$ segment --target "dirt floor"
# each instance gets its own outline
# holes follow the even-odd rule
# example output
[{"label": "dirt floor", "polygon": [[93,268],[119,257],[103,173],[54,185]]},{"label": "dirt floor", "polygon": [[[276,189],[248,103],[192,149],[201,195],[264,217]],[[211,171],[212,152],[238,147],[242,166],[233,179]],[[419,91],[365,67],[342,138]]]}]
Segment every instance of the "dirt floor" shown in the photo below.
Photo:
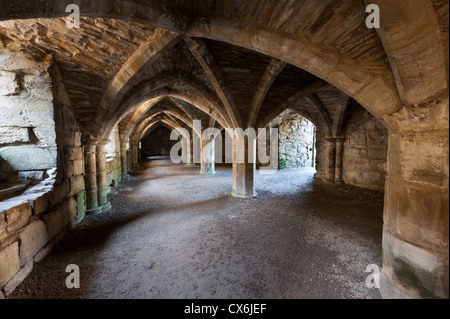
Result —
[{"label": "dirt floor", "polygon": [[[159,159],[147,162],[144,168],[133,173],[130,181],[123,182],[108,195],[114,209],[111,213],[87,218],[60,243],[50,255],[38,264],[30,275],[9,298],[187,298],[194,299],[225,298],[262,298],[267,299],[290,298],[381,298],[377,290],[367,288],[365,284],[367,264],[381,265],[381,247],[383,194],[346,186],[331,186],[313,180],[313,169],[293,169],[283,170],[274,175],[258,175],[256,179],[257,198],[245,200],[231,197],[232,177],[230,168],[218,168],[215,176],[200,176],[198,166],[173,165],[167,160]],[[65,288],[66,267],[69,263],[79,265],[81,272],[81,289],[70,289]]]}]

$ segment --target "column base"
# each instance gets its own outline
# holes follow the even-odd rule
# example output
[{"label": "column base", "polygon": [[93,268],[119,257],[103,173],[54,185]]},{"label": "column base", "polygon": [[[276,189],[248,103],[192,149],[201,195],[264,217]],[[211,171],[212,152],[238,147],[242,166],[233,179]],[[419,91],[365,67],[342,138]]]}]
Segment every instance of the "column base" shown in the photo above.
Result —
[{"label": "column base", "polygon": [[238,198],[245,199],[249,199],[257,197],[257,193],[256,192],[252,195],[248,195],[236,193],[234,190],[231,194],[233,197]]},{"label": "column base", "polygon": [[209,176],[217,174],[216,173],[216,171],[211,171],[213,172],[200,172],[200,175],[204,175]]},{"label": "column base", "polygon": [[102,213],[104,213],[108,212],[112,210],[112,206],[110,202],[108,202],[100,206],[101,210],[102,208]]},{"label": "column base", "polygon": [[98,215],[103,213],[103,209],[102,208],[97,206],[97,207],[89,209],[86,211],[86,215],[91,216],[93,216]]},{"label": "column base", "polygon": [[123,175],[122,176],[122,181],[128,181],[130,178],[131,177],[127,174]]},{"label": "column base", "polygon": [[388,278],[384,272],[384,271],[381,272],[380,281],[380,288],[379,290],[381,295],[383,299],[406,299],[406,297],[399,292],[394,289],[394,285],[391,279]]}]

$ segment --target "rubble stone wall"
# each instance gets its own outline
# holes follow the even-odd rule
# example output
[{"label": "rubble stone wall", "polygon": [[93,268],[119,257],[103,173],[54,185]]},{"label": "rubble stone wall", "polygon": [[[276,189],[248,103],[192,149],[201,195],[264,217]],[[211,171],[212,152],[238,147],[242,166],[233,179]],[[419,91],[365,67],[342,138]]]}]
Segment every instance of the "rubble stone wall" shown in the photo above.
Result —
[{"label": "rubble stone wall", "polygon": [[[10,121],[21,121],[20,126],[27,124],[25,119],[37,118],[38,114],[31,113],[30,117],[26,117],[30,106],[42,107],[41,111],[46,115],[41,117],[47,122],[47,127],[44,121],[29,125],[36,125],[34,132],[41,142],[47,144],[47,148],[40,146],[13,146],[23,148],[27,159],[21,165],[30,163],[32,169],[54,167],[58,168],[48,172],[50,176],[39,184],[29,188],[22,195],[0,202],[0,299],[11,294],[33,269],[33,265],[43,259],[61,239],[83,219],[86,211],[86,198],[84,176],[83,150],[80,131],[78,129],[66,91],[56,67],[52,65],[35,76],[35,82],[29,84],[25,94],[29,99],[29,103],[25,103],[25,96],[7,95],[0,96],[0,101],[9,103],[10,111],[18,114],[10,114]],[[38,157],[34,152],[35,148],[49,153],[54,152],[55,158],[41,166],[34,166],[33,158]],[[2,88],[4,94],[14,90]],[[59,155],[56,163],[56,150]],[[3,106],[0,110],[9,109]],[[25,59],[23,63],[31,63]],[[52,127],[54,132],[49,132]]]}]

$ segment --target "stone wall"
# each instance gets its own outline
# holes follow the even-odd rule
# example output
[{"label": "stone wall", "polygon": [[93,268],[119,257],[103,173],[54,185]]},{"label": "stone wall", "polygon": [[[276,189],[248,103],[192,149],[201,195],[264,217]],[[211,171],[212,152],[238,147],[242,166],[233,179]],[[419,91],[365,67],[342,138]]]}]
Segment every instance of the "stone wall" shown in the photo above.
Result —
[{"label": "stone wall", "polygon": [[4,50],[0,50],[0,170],[6,179],[5,175],[9,177],[9,181],[22,177],[26,179],[44,179],[46,171],[56,167],[57,147],[53,107],[52,86],[48,71],[51,62],[48,60],[37,63],[20,53],[14,53]]},{"label": "stone wall", "polygon": [[[328,154],[329,154],[328,149],[328,143],[326,143],[325,139],[327,135],[322,129],[317,128],[316,133],[316,143],[315,166],[317,172],[315,176],[317,179],[326,180],[327,178],[327,169],[330,164],[329,162],[330,160]],[[334,166],[334,161],[333,164]]]},{"label": "stone wall", "polygon": [[112,135],[111,133],[110,140],[110,144],[114,144],[114,148],[112,145],[107,146],[107,176],[108,194],[112,188],[111,187],[115,186],[122,181],[122,167],[120,149],[121,151],[120,140],[120,135],[115,132],[119,132],[118,128],[117,126]]},{"label": "stone wall", "polygon": [[[26,277],[32,271],[34,263],[41,261],[66,234],[69,230],[73,229],[77,223],[83,219],[86,211],[86,197],[84,179],[83,148],[81,142],[81,134],[78,130],[66,90],[62,83],[58,69],[54,65],[43,71],[32,85],[44,83],[45,91],[45,103],[35,96],[32,100],[38,105],[45,105],[43,118],[53,126],[53,132],[46,136],[51,147],[56,148],[59,154],[57,163],[55,156],[54,164],[57,168],[48,179],[28,190],[22,195],[0,203],[0,299],[10,294]],[[29,104],[15,104],[18,114],[11,117],[11,121],[23,119],[17,115],[26,115],[27,111],[20,113],[20,108],[27,110]],[[28,154],[21,164],[26,164],[32,162],[32,155]],[[26,89],[31,95],[34,89]],[[48,105],[52,106],[51,110],[47,109]],[[22,66],[30,61],[26,60]],[[13,99],[22,99],[20,96]]]},{"label": "stone wall", "polygon": [[279,169],[292,168],[313,167],[314,160],[313,157],[315,137],[315,127],[313,123],[301,116],[291,111],[289,111],[284,113],[279,125]]},{"label": "stone wall", "polygon": [[345,134],[346,141],[344,145],[343,164],[343,179],[345,183],[369,189],[384,191],[385,187],[388,140],[388,131],[377,119],[355,102],[349,105],[346,117]]}]

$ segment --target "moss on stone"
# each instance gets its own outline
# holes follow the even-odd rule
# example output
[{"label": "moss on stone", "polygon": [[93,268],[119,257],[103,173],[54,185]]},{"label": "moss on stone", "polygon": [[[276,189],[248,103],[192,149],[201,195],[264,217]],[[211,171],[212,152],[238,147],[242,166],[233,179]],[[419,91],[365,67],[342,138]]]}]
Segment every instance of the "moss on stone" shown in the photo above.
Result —
[{"label": "moss on stone", "polygon": [[397,257],[393,259],[393,264],[394,272],[398,279],[406,286],[417,291],[421,298],[429,299],[433,297],[433,291],[434,275],[431,273],[423,269],[412,267],[411,264],[400,258]]}]

